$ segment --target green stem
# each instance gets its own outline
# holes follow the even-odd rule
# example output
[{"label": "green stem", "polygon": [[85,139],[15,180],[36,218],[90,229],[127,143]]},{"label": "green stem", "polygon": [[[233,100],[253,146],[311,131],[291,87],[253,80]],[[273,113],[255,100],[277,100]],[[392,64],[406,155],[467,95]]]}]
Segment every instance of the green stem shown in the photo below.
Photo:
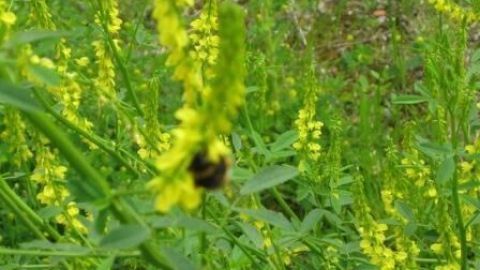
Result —
[{"label": "green stem", "polygon": [[32,250],[18,249],[0,248],[0,254],[5,255],[16,255],[39,256],[48,256],[71,257],[107,257],[113,255],[123,257],[133,257],[141,255],[139,252],[115,252],[111,253],[99,251],[96,251],[92,253],[69,251],[44,250]]},{"label": "green stem", "polygon": [[[0,179],[0,189],[2,193],[2,197],[10,207],[14,211],[16,215],[20,217],[25,224],[31,229],[34,230],[35,234],[45,240],[45,237],[43,233],[41,233],[41,229],[47,232],[53,239],[58,240],[61,238],[61,235],[45,221],[40,217],[19,197],[7,184],[3,179]],[[37,228],[37,229],[33,229],[31,224]],[[37,231],[37,230],[40,232],[40,236]]]},{"label": "green stem", "polygon": [[67,127],[97,146],[105,152],[111,156],[124,166],[131,172],[136,176],[140,175],[132,165],[112,148],[107,145],[97,138],[93,136],[87,132],[78,127],[74,124],[66,119],[49,106],[47,102],[41,93],[37,89],[33,89],[35,95],[42,105],[47,111],[50,114]]},{"label": "green stem", "polygon": [[468,266],[467,255],[468,250],[465,227],[461,210],[461,206],[460,201],[458,189],[458,181],[457,170],[455,170],[452,188],[452,192],[454,209],[457,219],[461,250],[461,270],[467,270]]},{"label": "green stem", "polygon": [[[206,233],[202,231],[199,235],[200,247],[200,253],[202,265],[206,265],[208,260],[206,260],[207,242]],[[201,208],[201,217],[204,221],[206,218],[206,210],[208,201],[206,199],[206,193],[203,193],[202,196],[202,200],[203,202]]]},{"label": "green stem", "polygon": [[[459,187],[458,178],[458,171],[456,165],[453,176],[452,187],[452,196],[454,211],[457,218],[457,224],[460,241],[461,255],[461,270],[467,270],[468,266],[467,254],[468,250],[465,227],[462,213],[461,208],[461,204],[459,196],[458,185]],[[451,130],[451,144],[453,149],[456,150],[458,145],[457,137],[457,133],[455,117],[453,109],[449,109]],[[454,160],[454,164],[458,164],[458,157],[459,156],[455,155]]]},{"label": "green stem", "polygon": [[[257,268],[255,269],[261,269],[261,268],[257,261],[248,251],[248,246],[243,245],[242,243],[238,241],[236,237],[224,226],[220,226],[221,228],[227,236],[227,238],[240,248],[242,251],[250,260]],[[220,224],[221,223],[219,219],[211,211],[207,209],[208,213],[209,213],[210,217],[214,219],[216,223]],[[255,255],[263,261],[266,261],[265,256],[266,255],[256,251],[255,249]]]},{"label": "green stem", "polygon": [[27,227],[38,237],[42,239],[46,239],[42,232],[41,231],[29,218],[24,212],[19,209],[3,190],[3,188],[0,188],[0,200],[2,200],[5,204],[20,220]]},{"label": "green stem", "polygon": [[[30,264],[9,264],[8,267],[9,267],[8,269],[46,269],[55,269],[56,265],[44,264],[34,264],[36,265]],[[11,267],[13,268],[10,268]]]},{"label": "green stem", "polygon": [[283,198],[282,194],[276,189],[278,188],[273,187],[271,190],[272,194],[279,204],[284,211],[292,218],[298,220],[296,221],[300,221],[300,220],[293,210],[290,207],[287,203]]}]

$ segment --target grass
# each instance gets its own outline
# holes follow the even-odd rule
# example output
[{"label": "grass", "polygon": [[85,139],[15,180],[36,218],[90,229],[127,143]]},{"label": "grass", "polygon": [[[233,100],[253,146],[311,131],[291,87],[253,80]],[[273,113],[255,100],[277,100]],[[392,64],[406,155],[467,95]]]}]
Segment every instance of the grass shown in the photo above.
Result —
[{"label": "grass", "polygon": [[479,268],[480,201],[478,156],[480,152],[477,90],[480,71],[480,53],[476,47],[480,1],[341,1],[280,0],[250,1],[121,1],[0,0],[0,265],[6,269],[424,269],[446,270]]}]

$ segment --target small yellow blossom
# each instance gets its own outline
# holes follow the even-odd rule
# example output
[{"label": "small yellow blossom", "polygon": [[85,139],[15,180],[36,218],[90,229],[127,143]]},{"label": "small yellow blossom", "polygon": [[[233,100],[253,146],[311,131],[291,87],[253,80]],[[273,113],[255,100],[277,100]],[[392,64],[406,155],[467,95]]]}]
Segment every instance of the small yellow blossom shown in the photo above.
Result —
[{"label": "small yellow blossom", "polygon": [[441,254],[443,251],[443,245],[440,243],[435,243],[430,246],[430,248],[433,252],[437,254]]},{"label": "small yellow blossom", "polygon": [[0,15],[0,20],[8,26],[9,26],[13,25],[16,21],[16,16],[13,12],[9,12],[7,11]]},{"label": "small yellow blossom", "polygon": [[89,58],[87,57],[80,57],[82,58],[75,59],[75,62],[78,66],[83,67],[87,66],[90,62]]}]

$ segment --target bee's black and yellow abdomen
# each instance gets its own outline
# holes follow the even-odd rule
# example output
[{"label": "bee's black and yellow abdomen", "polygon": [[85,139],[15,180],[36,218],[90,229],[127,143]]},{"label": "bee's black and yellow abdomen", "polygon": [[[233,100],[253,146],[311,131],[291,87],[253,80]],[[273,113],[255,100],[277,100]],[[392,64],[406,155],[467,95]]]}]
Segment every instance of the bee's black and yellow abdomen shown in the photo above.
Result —
[{"label": "bee's black and yellow abdomen", "polygon": [[189,167],[189,170],[192,174],[196,187],[202,187],[208,189],[216,189],[221,187],[226,182],[227,178],[228,163],[226,158],[222,157],[218,162],[213,162],[209,160],[207,154],[202,151],[195,155]]}]

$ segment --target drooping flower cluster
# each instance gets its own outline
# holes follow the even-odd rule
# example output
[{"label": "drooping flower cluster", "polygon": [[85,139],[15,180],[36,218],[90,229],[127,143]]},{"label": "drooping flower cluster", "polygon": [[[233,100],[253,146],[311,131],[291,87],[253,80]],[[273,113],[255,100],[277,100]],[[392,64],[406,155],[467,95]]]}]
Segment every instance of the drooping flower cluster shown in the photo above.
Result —
[{"label": "drooping flower cluster", "polygon": [[318,91],[314,77],[314,73],[312,68],[310,81],[305,96],[303,108],[299,110],[298,117],[295,122],[295,126],[298,133],[298,140],[292,146],[299,152],[300,160],[298,167],[301,172],[305,171],[308,163],[317,161],[320,155],[321,147],[319,140],[322,133],[321,130],[324,124],[316,119],[316,106]]},{"label": "drooping flower cluster", "polygon": [[95,23],[101,27],[104,23],[106,26],[106,28],[109,33],[114,35],[118,33],[121,28],[122,21],[119,17],[119,13],[118,2],[115,0],[105,0],[100,2],[99,0],[100,8],[95,16]]},{"label": "drooping flower cluster", "polygon": [[431,174],[431,169],[426,163],[419,155],[418,150],[413,149],[401,160],[401,164],[405,169],[405,173],[406,177],[412,181],[415,185],[417,187],[424,191],[424,196],[428,198],[435,198],[437,195],[437,190],[434,184]]},{"label": "drooping flower cluster", "polygon": [[[71,50],[66,43],[66,41],[62,39],[57,48],[58,59],[56,69],[62,80],[59,86],[49,88],[49,92],[56,97],[55,98],[62,107],[61,114],[69,121],[86,132],[90,132],[93,126],[93,125],[90,121],[79,114],[79,110],[82,99],[83,90],[81,84],[77,82],[78,73],[71,71],[68,64],[71,59]],[[96,147],[92,144],[90,144],[91,149]]]},{"label": "drooping flower cluster", "polygon": [[4,112],[4,116],[3,121],[6,127],[0,135],[0,139],[6,143],[8,152],[9,152],[13,155],[11,161],[14,166],[19,167],[27,161],[32,158],[33,155],[31,151],[27,142],[26,131],[26,125],[19,112],[15,109],[7,107]]},{"label": "drooping flower cluster", "polygon": [[56,153],[47,146],[48,141],[40,135],[37,141],[39,144],[35,156],[35,162],[36,166],[30,178],[33,181],[38,184],[41,190],[37,195],[37,198],[41,204],[48,206],[53,206],[66,207],[66,210],[56,216],[56,220],[58,223],[66,225],[68,229],[72,228],[81,233],[86,233],[87,229],[78,219],[79,210],[75,202],[70,202],[64,206],[66,199],[71,195],[65,185],[65,176],[67,168],[59,163]]},{"label": "drooping flower cluster", "polygon": [[30,1],[29,3],[30,7],[29,20],[30,20],[32,24],[37,24],[43,29],[56,30],[56,26],[53,20],[47,4],[45,0],[39,0],[35,1]]},{"label": "drooping flower cluster", "polygon": [[164,127],[160,123],[158,117],[159,97],[160,81],[155,77],[146,84],[142,84],[142,89],[149,92],[146,93],[147,97],[144,108],[145,116],[144,115],[145,120],[143,126],[143,132],[140,132],[139,128],[135,128],[133,138],[139,149],[137,152],[142,159],[153,159],[157,158],[159,154],[163,153],[170,148],[171,135],[165,131]]},{"label": "drooping flower cluster", "polygon": [[407,258],[407,253],[403,252],[394,252],[390,247],[385,246],[384,242],[386,238],[385,234],[388,229],[388,225],[374,222],[368,227],[360,227],[359,232],[362,239],[360,243],[361,248],[363,253],[369,256],[371,262],[376,265],[382,270],[389,270],[398,269],[398,264],[402,264]]},{"label": "drooping flower cluster", "polygon": [[[112,53],[109,49],[109,45],[105,38],[91,42],[94,48],[96,60],[98,76],[94,81],[94,85],[98,92],[100,99],[100,104],[104,104],[110,102],[116,98],[115,84],[115,76],[116,76]],[[117,0],[107,0],[105,1],[99,1],[100,7],[95,15],[95,23],[103,29],[104,28],[108,31],[104,34],[108,35],[107,39],[111,37],[113,45],[118,49],[118,45],[120,41],[117,37],[121,27],[122,21],[119,17],[119,12]]]}]

